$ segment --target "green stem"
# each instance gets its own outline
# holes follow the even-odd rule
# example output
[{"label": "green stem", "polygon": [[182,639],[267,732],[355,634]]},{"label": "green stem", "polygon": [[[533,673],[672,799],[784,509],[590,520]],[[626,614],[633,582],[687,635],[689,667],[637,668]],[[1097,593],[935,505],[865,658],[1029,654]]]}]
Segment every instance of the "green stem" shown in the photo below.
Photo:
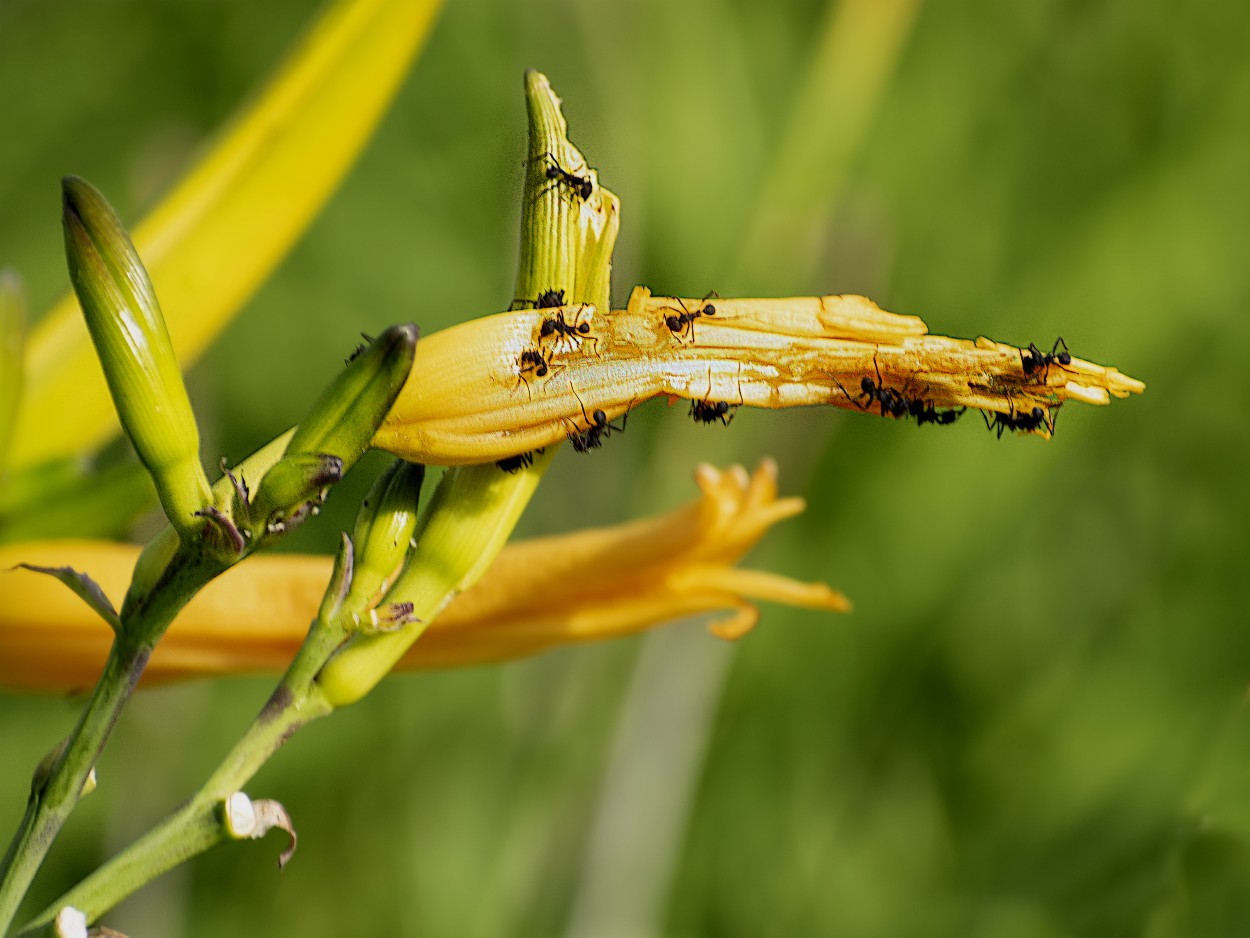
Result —
[{"label": "green stem", "polygon": [[313,679],[343,638],[342,631],[317,623],[260,714],[196,795],[136,842],[98,869],[29,922],[14,938],[33,938],[37,935],[52,935],[55,917],[63,907],[72,906],[94,921],[126,897],[164,873],[219,844],[233,839],[224,822],[221,805],[229,795],[241,789],[282,745],[301,727],[333,711]]},{"label": "green stem", "polygon": [[0,866],[0,934],[7,929],[53,841],[80,798],[85,783],[139,679],[156,644],[174,618],[199,589],[225,568],[222,563],[203,554],[198,548],[179,548],[150,592],[128,603],[126,629],[116,638],[100,678],[61,754],[54,762],[45,781],[33,787],[27,813]]},{"label": "green stem", "polygon": [[0,932],[8,928],[19,905],[53,841],[79,799],[87,778],[106,742],[110,732],[144,668],[150,651],[147,647],[125,644],[119,639],[113,646],[101,677],[61,757],[56,761],[45,784],[33,791],[24,822],[0,866]]}]

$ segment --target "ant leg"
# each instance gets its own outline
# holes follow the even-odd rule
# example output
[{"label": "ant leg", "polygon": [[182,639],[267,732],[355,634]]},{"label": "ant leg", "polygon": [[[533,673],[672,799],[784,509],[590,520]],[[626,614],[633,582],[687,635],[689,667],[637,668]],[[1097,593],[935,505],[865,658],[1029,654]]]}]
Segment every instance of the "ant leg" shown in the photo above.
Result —
[{"label": "ant leg", "polygon": [[[838,387],[849,402],[853,404],[862,411],[867,411],[867,407],[860,403],[858,398],[852,398],[851,396],[836,378],[832,378],[833,382]],[[859,397],[863,397],[862,393]]]}]

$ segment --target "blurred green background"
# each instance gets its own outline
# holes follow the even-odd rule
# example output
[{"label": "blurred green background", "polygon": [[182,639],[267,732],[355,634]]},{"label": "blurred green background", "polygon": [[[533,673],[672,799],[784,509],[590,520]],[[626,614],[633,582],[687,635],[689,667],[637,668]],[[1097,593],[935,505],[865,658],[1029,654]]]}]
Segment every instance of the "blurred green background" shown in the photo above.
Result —
[{"label": "blurred green background", "polygon": [[[515,265],[524,138],[523,69],[543,69],[564,99],[573,138],[624,204],[614,299],[643,282],[659,293],[737,296],[864,292],[892,311],[922,315],[935,333],[1044,345],[1063,335],[1074,352],[1147,381],[1146,396],[1105,408],[1065,407],[1054,441],[992,437],[975,416],[944,430],[831,411],[741,412],[729,428],[692,426],[681,409],[648,404],[604,455],[561,454],[522,526],[527,534],[636,517],[691,497],[693,464],[779,458],[783,493],[805,495],[809,511],[768,536],[749,563],[843,588],[857,605],[847,618],[766,607],[759,629],[731,648],[690,623],[648,638],[562,651],[506,666],[391,679],[363,703],[300,735],[248,789],[287,804],[302,835],[297,859],[279,876],[274,842],[224,848],[159,881],[107,920],[134,936],[296,935],[627,936],[1250,936],[1250,758],[1244,697],[1250,669],[1242,570],[1250,441],[1240,414],[1250,304],[1250,5],[1129,0],[861,4],[865,25],[896,10],[899,53],[845,49],[853,75],[885,62],[880,98],[860,98],[862,123],[809,72],[830,12],[822,2],[450,3],[395,106],[356,170],[285,264],[189,378],[210,453],[238,458],[294,420],[364,332],[412,318],[427,331],[508,306]],[[57,180],[68,171],[87,176],[135,221],[267,70],[317,7],[308,1],[0,0],[0,261],[22,271],[37,311],[65,289]],[[243,679],[142,693],[132,705],[100,767],[105,785],[76,812],[30,899],[41,907],[191,793],[264,700],[271,680]],[[76,702],[0,696],[0,833],[16,827],[31,766],[73,724]],[[296,546],[325,549],[354,509],[346,490]],[[767,256],[745,251],[751,231],[767,234]],[[782,212],[777,231],[761,228],[761,211]],[[815,167],[793,157],[814,140]]]}]

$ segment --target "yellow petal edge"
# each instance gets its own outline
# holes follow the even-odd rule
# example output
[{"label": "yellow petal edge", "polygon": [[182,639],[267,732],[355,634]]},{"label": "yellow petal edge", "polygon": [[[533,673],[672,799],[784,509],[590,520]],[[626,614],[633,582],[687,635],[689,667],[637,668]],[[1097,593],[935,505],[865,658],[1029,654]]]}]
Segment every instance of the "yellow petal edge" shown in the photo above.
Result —
[{"label": "yellow petal edge", "polygon": [[[775,463],[768,459],[751,475],[738,465],[724,471],[700,464],[695,475],[702,497],[670,513],[615,526],[509,544],[480,583],[457,597],[399,662],[400,669],[468,666],[529,655],[554,646],[619,637],[687,616],[721,610],[727,613],[709,627],[718,636],[736,639],[758,620],[754,599],[841,612],[851,607],[844,595],[823,584],[800,583],[778,575],[732,566],[772,525],[804,510],[801,498],[777,498]],[[214,581],[182,612],[156,650],[142,680],[148,684],[179,679],[283,670],[301,644],[331,573],[330,557],[261,554]],[[0,547],[0,584],[6,600],[0,614],[0,686],[60,694],[91,686],[107,653],[111,632],[81,601],[52,578],[9,568],[18,563],[72,567],[89,573],[112,598],[125,590],[140,548],[108,542],[50,541]]]}]

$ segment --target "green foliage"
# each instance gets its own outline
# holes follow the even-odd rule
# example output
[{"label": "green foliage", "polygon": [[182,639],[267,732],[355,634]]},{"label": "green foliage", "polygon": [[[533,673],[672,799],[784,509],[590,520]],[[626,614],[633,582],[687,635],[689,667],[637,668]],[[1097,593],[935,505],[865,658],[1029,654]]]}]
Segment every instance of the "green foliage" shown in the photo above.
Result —
[{"label": "green foliage", "polygon": [[[1048,344],[1061,333],[1075,354],[1116,365],[1149,385],[1142,399],[1061,413],[1055,440],[995,439],[972,422],[922,430],[852,413],[741,413],[728,429],[699,427],[659,404],[645,407],[607,456],[560,454],[524,523],[533,532],[624,518],[685,498],[694,460],[780,458],[783,489],[809,498],[809,513],[769,536],[759,566],[832,582],[856,601],[850,618],[766,608],[760,629],[737,646],[708,731],[675,742],[706,757],[676,834],[656,931],[678,935],[1233,935],[1250,919],[1243,696],[1250,660],[1239,592],[1250,447],[1235,386],[1249,342],[1250,140],[1243,129],[1250,88],[1244,50],[1250,7],[1170,3],[1002,4],[986,0],[926,5],[831,216],[797,238],[793,268],[750,272],[734,263],[822,13],[816,5],[551,3],[451,5],[373,147],[298,249],[189,380],[209,454],[237,459],[303,413],[363,332],[414,319],[425,333],[510,303],[525,145],[522,68],[544,69],[564,99],[573,139],[623,202],[615,301],[639,281],[659,292],[784,295],[862,291],[893,312],[922,314],[936,332]],[[301,852],[279,879],[267,844],[229,847],[160,882],[109,920],[124,932],[160,934],[560,934],[571,917],[603,775],[639,646],[625,642],[489,669],[390,680],[369,700],[299,739],[260,775],[250,793],[280,798],[297,821]],[[63,289],[56,186],[65,171],[91,177],[132,220],[262,73],[310,10],[305,3],[96,3],[0,5],[0,85],[6,92],[6,147],[0,148],[0,261],[22,270],[36,312]],[[50,859],[31,912],[75,882],[92,850],[101,858],[182,800],[240,733],[272,683],[245,681],[140,694],[100,767],[101,784]],[[62,702],[1,701],[0,765],[33,765],[75,711]],[[359,500],[342,490],[297,540],[330,552]],[[0,830],[15,828],[25,780],[0,779]],[[676,657],[650,666],[675,682],[696,664]],[[644,833],[661,815],[640,797],[631,822]],[[679,724],[678,712],[650,730],[658,743]]]}]

